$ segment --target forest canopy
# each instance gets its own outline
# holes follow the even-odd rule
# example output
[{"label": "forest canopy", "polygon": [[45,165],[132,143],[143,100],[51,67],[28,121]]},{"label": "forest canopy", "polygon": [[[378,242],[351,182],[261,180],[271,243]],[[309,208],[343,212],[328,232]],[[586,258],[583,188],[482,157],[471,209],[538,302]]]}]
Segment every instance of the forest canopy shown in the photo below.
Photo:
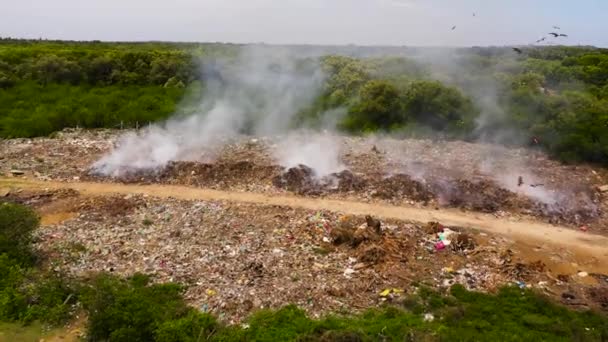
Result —
[{"label": "forest canopy", "polygon": [[[318,125],[323,112],[338,108],[346,109],[336,127],[353,135],[378,131],[406,135],[430,135],[443,138],[471,140],[492,138],[492,142],[540,147],[565,161],[585,161],[608,164],[608,50],[585,47],[569,47],[553,46],[524,48],[521,55],[506,47],[444,49],[436,48],[391,48],[384,52],[381,48],[307,47],[289,47],[305,63],[312,59],[319,63],[326,76],[321,94],[297,117],[297,122]],[[228,44],[163,43],[124,43],[36,41],[0,39],[0,138],[44,136],[67,127],[100,128],[131,128],[166,119],[177,112],[193,113],[205,89],[207,75],[200,68],[204,62],[234,58],[243,46]]]}]

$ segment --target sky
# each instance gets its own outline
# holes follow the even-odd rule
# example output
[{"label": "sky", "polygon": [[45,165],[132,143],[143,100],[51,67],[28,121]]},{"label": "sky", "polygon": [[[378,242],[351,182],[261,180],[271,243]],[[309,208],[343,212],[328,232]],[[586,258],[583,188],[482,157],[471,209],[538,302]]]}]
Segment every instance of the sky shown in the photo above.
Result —
[{"label": "sky", "polygon": [[143,41],[147,40],[287,44],[449,46],[525,45],[533,42],[559,26],[569,37],[549,40],[558,44],[608,46],[608,0],[189,0],[0,0],[0,37],[81,40]]}]

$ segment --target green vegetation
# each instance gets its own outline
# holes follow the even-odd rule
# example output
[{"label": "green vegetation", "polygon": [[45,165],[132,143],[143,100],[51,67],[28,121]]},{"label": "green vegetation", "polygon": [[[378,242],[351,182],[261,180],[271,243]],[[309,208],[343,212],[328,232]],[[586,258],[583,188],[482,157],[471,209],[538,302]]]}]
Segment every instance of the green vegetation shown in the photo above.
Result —
[{"label": "green vegetation", "polygon": [[70,307],[75,299],[73,295],[75,291],[67,282],[57,275],[49,272],[44,272],[34,267],[37,260],[31,248],[32,232],[38,226],[39,220],[33,211],[23,206],[7,203],[0,203],[0,321],[18,321],[26,323],[38,320],[45,322],[57,324],[68,318],[70,313]]},{"label": "green vegetation", "polygon": [[[354,315],[330,315],[320,319],[310,319],[302,309],[289,305],[279,310],[261,310],[254,313],[244,325],[226,325],[218,322],[212,315],[188,306],[182,297],[183,287],[174,283],[152,284],[148,276],[137,274],[125,280],[102,272],[91,280],[69,281],[34,263],[29,245],[32,231],[38,224],[38,220],[32,211],[19,205],[0,203],[0,224],[3,240],[14,243],[4,244],[0,252],[0,323],[0,329],[7,329],[0,336],[18,340],[32,339],[34,335],[40,336],[40,322],[57,326],[68,320],[75,307],[84,310],[88,319],[86,329],[88,341],[151,341],[174,342],[189,341],[404,341],[439,341],[443,340],[474,341],[517,341],[521,340],[544,341],[599,341],[608,339],[608,317],[589,311],[582,312],[569,310],[532,291],[506,286],[495,295],[470,292],[458,285],[452,287],[449,294],[440,294],[422,286],[412,294],[379,308]],[[14,322],[33,325],[31,329],[18,329]],[[10,227],[24,234],[6,235]]]},{"label": "green vegetation", "polygon": [[[338,127],[352,133],[383,131],[404,134],[429,134],[455,139],[473,140],[490,137],[500,143],[539,146],[565,161],[586,161],[608,164],[608,50],[583,47],[538,47],[526,49],[519,56],[509,48],[429,49],[403,48],[404,57],[360,58],[333,55],[319,58],[327,77],[323,91],[310,107],[302,111],[294,124],[322,125],[325,111],[338,108],[346,108],[346,115],[337,118]],[[163,120],[175,112],[192,113],[196,106],[183,106],[184,101],[194,104],[205,88],[205,77],[198,69],[199,61],[214,61],[219,58],[233,61],[240,47],[235,45],[205,44],[66,42],[0,40],[0,137],[30,137],[48,134],[66,127],[113,128],[142,126],[154,121]],[[311,58],[302,58],[301,68],[310,68]]]}]

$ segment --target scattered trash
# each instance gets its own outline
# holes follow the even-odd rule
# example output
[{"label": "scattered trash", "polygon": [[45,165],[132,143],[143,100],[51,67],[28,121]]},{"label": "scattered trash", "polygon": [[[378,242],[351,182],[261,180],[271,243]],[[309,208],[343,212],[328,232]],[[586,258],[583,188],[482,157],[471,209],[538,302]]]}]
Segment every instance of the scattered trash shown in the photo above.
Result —
[{"label": "scattered trash", "polygon": [[366,219],[367,227],[373,230],[376,234],[380,235],[382,234],[381,227],[381,223],[380,221],[373,218],[369,215],[368,215],[364,218]]},{"label": "scattered trash", "polygon": [[516,285],[521,289],[525,288],[526,286],[526,284],[522,281],[516,281]]},{"label": "scattered trash", "polygon": [[343,273],[343,275],[347,278],[351,278],[351,275],[357,272],[355,271],[357,270],[355,270],[351,268],[346,268]]},{"label": "scattered trash", "polygon": [[215,290],[211,289],[207,289],[206,292],[207,295],[211,297],[216,295],[218,293]]},{"label": "scattered trash", "polygon": [[598,186],[598,188],[599,192],[604,193],[608,192],[608,184],[606,185]]},{"label": "scattered trash", "polygon": [[423,318],[425,322],[430,322],[434,321],[434,315],[430,313],[425,313]]},{"label": "scattered trash", "polygon": [[11,191],[9,188],[0,188],[0,197],[8,197],[6,196],[10,195]]},{"label": "scattered trash", "polygon": [[386,256],[386,250],[375,244],[368,246],[363,250],[359,259],[360,261],[365,263],[376,264],[382,261]]},{"label": "scattered trash", "polygon": [[446,246],[445,245],[443,241],[438,241],[440,242],[435,243],[435,248],[437,251],[445,249]]},{"label": "scattered trash", "polygon": [[14,176],[23,175],[26,173],[24,171],[15,169],[11,169],[9,172]]},{"label": "scattered trash", "polygon": [[379,293],[379,296],[385,299],[388,298],[393,298],[397,296],[399,296],[404,293],[404,290],[403,289],[395,288],[388,288],[386,289],[385,289]]},{"label": "scattered trash", "polygon": [[577,297],[573,294],[568,292],[563,292],[561,295],[562,298],[568,300],[573,300]]},{"label": "scattered trash", "polygon": [[578,271],[577,275],[582,278],[587,277],[588,275],[588,273],[583,271],[579,272]]},{"label": "scattered trash", "polygon": [[453,273],[454,271],[455,270],[451,267],[444,267],[443,269],[442,267],[442,272],[447,273]]},{"label": "scattered trash", "polygon": [[520,186],[524,184],[523,179],[523,177],[521,176],[518,177],[518,181],[517,185]]},{"label": "scattered trash", "polygon": [[452,247],[454,251],[460,251],[471,250],[475,249],[476,244],[473,238],[469,234],[463,233],[459,233],[456,237],[455,241],[453,242]]},{"label": "scattered trash", "polygon": [[588,231],[588,227],[585,225],[583,225],[579,227],[579,230],[585,232],[586,232]]},{"label": "scattered trash", "polygon": [[444,231],[444,227],[438,222],[428,222],[425,228],[427,234],[436,234],[440,233]]}]

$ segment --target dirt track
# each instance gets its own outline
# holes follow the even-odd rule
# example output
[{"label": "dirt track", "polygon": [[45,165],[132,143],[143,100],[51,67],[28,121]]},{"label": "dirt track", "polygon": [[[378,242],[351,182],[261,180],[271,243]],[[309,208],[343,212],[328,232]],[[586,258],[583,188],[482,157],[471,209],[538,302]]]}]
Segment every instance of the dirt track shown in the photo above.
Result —
[{"label": "dirt track", "polygon": [[292,196],[272,196],[255,193],[235,192],[167,185],[133,185],[80,182],[49,182],[25,179],[7,178],[0,178],[0,187],[39,188],[72,188],[86,195],[139,194],[162,198],[172,197],[177,199],[194,200],[220,200],[267,205],[285,206],[315,210],[327,210],[359,215],[371,214],[379,217],[418,222],[438,221],[447,225],[479,230],[494,234],[499,234],[527,244],[549,244],[567,248],[580,256],[597,258],[600,264],[608,264],[608,237],[586,233],[538,222],[521,220],[515,221],[500,219],[488,214],[473,213],[456,210],[434,210],[409,207],[381,205],[358,202],[308,198]]}]

